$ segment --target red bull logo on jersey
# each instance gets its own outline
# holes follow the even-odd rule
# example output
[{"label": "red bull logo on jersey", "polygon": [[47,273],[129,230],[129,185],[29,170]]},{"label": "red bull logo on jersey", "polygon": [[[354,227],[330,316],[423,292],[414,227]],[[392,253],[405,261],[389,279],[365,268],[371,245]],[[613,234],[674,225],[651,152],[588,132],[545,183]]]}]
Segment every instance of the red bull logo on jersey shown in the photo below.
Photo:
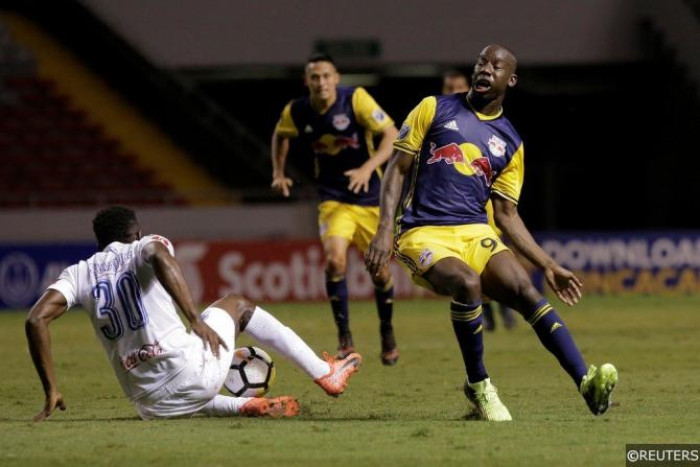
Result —
[{"label": "red bull logo on jersey", "polygon": [[489,140],[488,143],[489,150],[493,156],[498,157],[502,157],[505,155],[507,143],[501,139],[494,135],[492,135]]},{"label": "red bull logo on jersey", "polygon": [[465,176],[472,176],[483,177],[487,186],[491,186],[495,174],[488,157],[483,156],[479,148],[475,145],[471,143],[463,143],[461,146],[454,142],[438,148],[435,143],[431,142],[429,149],[431,157],[427,160],[427,164],[432,164],[443,161]]},{"label": "red bull logo on jersey", "polygon": [[322,154],[335,155],[347,148],[356,149],[360,149],[360,142],[357,133],[353,133],[352,136],[336,135],[325,134],[318,140],[312,143],[312,147],[315,154]]},{"label": "red bull logo on jersey", "polygon": [[442,161],[450,165],[458,163],[464,162],[465,158],[461,148],[457,144],[453,142],[445,146],[437,148],[435,143],[431,142],[429,151],[432,157],[427,160],[427,164],[433,164]]},{"label": "red bull logo on jersey", "polygon": [[334,142],[334,146],[343,149],[347,148],[358,149],[360,148],[358,137],[356,132],[351,137],[343,136],[337,136]]},{"label": "red bull logo on jersey", "polygon": [[487,157],[481,157],[474,160],[469,165],[475,172],[477,176],[484,176],[487,186],[490,186],[492,181],[493,173],[490,161]]},{"label": "red bull logo on jersey", "polygon": [[343,131],[348,128],[351,122],[349,117],[345,114],[338,114],[333,116],[332,123],[335,128],[339,131]]}]

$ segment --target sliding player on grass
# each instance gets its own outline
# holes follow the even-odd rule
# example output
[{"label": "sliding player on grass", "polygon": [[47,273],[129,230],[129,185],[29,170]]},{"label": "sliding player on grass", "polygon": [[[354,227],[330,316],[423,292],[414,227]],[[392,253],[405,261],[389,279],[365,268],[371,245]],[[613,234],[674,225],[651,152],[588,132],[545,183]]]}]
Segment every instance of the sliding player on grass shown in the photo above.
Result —
[{"label": "sliding player on grass", "polygon": [[[354,352],[341,361],[327,355],[325,361],[317,357],[299,336],[268,313],[241,296],[228,295],[215,302],[201,314],[195,306],[170,242],[159,235],[142,236],[134,211],[116,206],[101,210],[92,221],[99,252],[86,260],[68,267],[32,308],[26,322],[26,332],[30,351],[45,392],[45,405],[34,421],[49,417],[56,408],[65,410],[66,406],[56,380],[50,345],[49,324],[74,305],[81,305],[89,315],[97,337],[103,346],[123,391],[143,419],[168,418],[200,414],[219,417],[239,415],[283,417],[298,415],[299,407],[296,398],[287,396],[270,399],[218,395],[231,365],[236,336],[244,331],[259,343],[275,350],[296,364],[330,395],[336,397],[344,391],[349,378],[361,363],[361,356]],[[176,304],[191,324],[192,332],[188,333],[177,313]]]}]

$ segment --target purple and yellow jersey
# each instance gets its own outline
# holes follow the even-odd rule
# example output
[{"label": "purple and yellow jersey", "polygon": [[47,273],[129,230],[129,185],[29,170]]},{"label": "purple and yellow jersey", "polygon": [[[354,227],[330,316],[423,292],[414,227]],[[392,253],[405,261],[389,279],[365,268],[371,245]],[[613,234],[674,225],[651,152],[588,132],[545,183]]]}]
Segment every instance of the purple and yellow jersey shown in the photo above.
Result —
[{"label": "purple and yellow jersey", "polygon": [[501,111],[495,116],[487,116],[474,111],[466,99],[466,92],[445,96],[427,97],[411,112],[402,126],[394,148],[414,156],[414,164],[403,188],[403,201],[397,216],[398,233],[420,226],[487,224],[486,204],[493,192],[517,203],[520,195],[523,179],[523,148],[521,138]]},{"label": "purple and yellow jersey", "polygon": [[275,131],[280,137],[301,138],[304,147],[310,147],[316,158],[316,171],[321,201],[331,200],[365,206],[379,206],[380,170],[375,171],[370,181],[368,192],[354,193],[347,188],[349,181],[344,172],[359,167],[374,155],[373,135],[380,133],[394,123],[363,87],[338,87],[336,101],[325,113],[320,114],[312,108],[309,95],[292,101],[285,106]]}]

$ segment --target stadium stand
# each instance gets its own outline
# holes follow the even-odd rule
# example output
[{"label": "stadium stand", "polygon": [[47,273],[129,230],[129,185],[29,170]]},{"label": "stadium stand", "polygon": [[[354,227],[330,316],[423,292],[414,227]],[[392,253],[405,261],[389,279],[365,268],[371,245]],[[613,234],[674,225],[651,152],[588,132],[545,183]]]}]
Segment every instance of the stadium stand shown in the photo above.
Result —
[{"label": "stadium stand", "polygon": [[232,200],[229,191],[195,162],[191,156],[177,146],[166,133],[107,83],[76,55],[31,20],[13,13],[2,13],[0,40],[0,157],[3,161],[0,171],[0,207],[84,206],[120,203],[134,205],[220,204]]},{"label": "stadium stand", "polygon": [[3,77],[2,88],[3,101],[0,105],[0,166],[0,206],[7,207],[78,205],[111,203],[146,204],[181,204],[185,202],[165,183],[156,181],[152,170],[138,166],[134,155],[124,151],[119,141],[105,135],[102,126],[89,121],[85,111],[76,107],[69,97],[58,92],[53,81],[30,75],[12,75]]},{"label": "stadium stand", "polygon": [[0,159],[0,206],[7,207],[84,205],[109,203],[150,204],[182,204],[186,202],[168,184],[157,180],[152,170],[138,165],[136,156],[123,150],[120,141],[106,135],[102,125],[92,122],[84,109],[77,106],[69,96],[59,91],[55,81],[38,76],[36,58],[30,49],[16,41],[3,22],[0,26]]},{"label": "stadium stand", "polygon": [[[81,2],[73,0],[55,0],[51,2],[36,0],[9,0],[7,10],[29,20],[57,45],[70,52],[71,57],[119,97],[121,101],[111,100],[109,108],[96,108],[92,105],[84,104],[90,112],[100,111],[106,113],[124,102],[130,106],[130,119],[135,114],[161,138],[167,137],[171,146],[168,150],[168,181],[182,194],[187,196],[195,204],[212,204],[255,198],[261,193],[269,198],[269,180],[270,168],[267,138],[261,140],[252,134],[247,127],[198,90],[196,83],[190,82],[148,60],[142,53]],[[143,164],[150,164],[162,179],[163,165],[142,160]],[[146,155],[150,158],[158,158],[162,161],[164,151],[151,150]],[[87,101],[86,89],[76,89],[74,97]],[[121,137],[122,143],[130,142],[135,144],[144,139],[129,136],[128,141]],[[107,129],[114,132],[120,129],[114,124],[122,122],[111,121]],[[76,85],[69,80],[63,80],[61,86]],[[49,52],[43,58],[50,61],[55,59]],[[175,151],[178,155],[177,165],[172,164]],[[141,158],[144,151],[131,151]],[[64,65],[54,61],[53,65],[60,69]],[[141,126],[131,126],[130,131],[138,130]]]},{"label": "stadium stand", "polygon": [[[661,13],[651,13],[636,33],[644,52],[640,61],[609,63],[523,64],[520,83],[508,98],[507,111],[528,144],[528,177],[521,211],[536,229],[581,228],[580,218],[586,217],[585,229],[619,229],[642,222],[647,229],[673,225],[688,227],[681,205],[662,203],[656,190],[639,190],[640,185],[673,187],[673,191],[685,190],[682,197],[693,197],[693,178],[699,163],[697,157],[686,162],[688,170],[657,170],[663,154],[683,154],[689,145],[687,139],[662,135],[691,135],[699,120],[698,81],[675,30],[665,26]],[[32,21],[123,97],[144,119],[160,129],[197,166],[206,168],[210,182],[199,186],[188,185],[190,171],[181,169],[182,178],[162,173],[158,162],[143,161],[144,153],[151,156],[157,151],[135,150],[130,128],[120,128],[104,108],[94,109],[95,96],[66,91],[68,85],[78,89],[79,85],[63,80],[41,78],[66,104],[73,112],[84,112],[82,139],[99,131],[120,156],[118,167],[134,164],[150,175],[154,183],[170,186],[176,197],[159,202],[194,202],[185,193],[225,186],[218,199],[250,201],[276,201],[270,190],[269,135],[286,100],[304,92],[300,67],[234,69],[223,64],[213,68],[161,69],[142,55],[87,6],[90,2],[17,0],[12,8]],[[373,81],[365,84],[390,115],[400,122],[420,98],[435,91],[435,75],[404,74],[400,66],[345,66],[339,61],[346,76],[374,76]],[[615,181],[615,193],[635,193],[635,201],[621,213],[601,208],[609,205],[611,191],[602,184],[591,185],[590,179],[600,173]],[[42,61],[33,59],[29,48],[0,52],[0,57],[16,57],[0,67],[35,71]],[[298,195],[312,177],[313,165],[298,163],[302,175],[296,181],[294,193]],[[8,84],[0,88],[0,106],[14,105],[18,95]],[[688,22],[698,23],[689,8],[696,10],[697,0],[675,3]],[[654,104],[655,112],[649,112],[650,90],[664,88],[664,98]],[[0,135],[0,148],[18,138],[3,129]],[[633,135],[621,127],[619,112],[624,111],[625,125],[635,129]],[[313,160],[292,151],[289,162]],[[2,179],[13,178],[16,171],[3,171]],[[47,122],[36,122],[32,128],[46,128]],[[17,124],[4,118],[3,128]],[[95,118],[96,110],[106,118]]]}]

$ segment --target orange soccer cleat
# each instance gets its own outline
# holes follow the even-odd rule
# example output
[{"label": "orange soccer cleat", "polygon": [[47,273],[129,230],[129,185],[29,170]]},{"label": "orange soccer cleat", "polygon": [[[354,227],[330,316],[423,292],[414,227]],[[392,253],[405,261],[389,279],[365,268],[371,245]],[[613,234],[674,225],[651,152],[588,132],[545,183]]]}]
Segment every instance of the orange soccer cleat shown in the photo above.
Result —
[{"label": "orange soccer cleat", "polygon": [[315,380],[315,383],[319,385],[329,396],[337,397],[344,392],[347,386],[349,378],[357,371],[359,366],[362,362],[362,358],[360,354],[352,352],[343,359],[337,359],[324,352],[324,357],[330,366],[330,372],[326,375]]},{"label": "orange soccer cleat", "polygon": [[287,417],[293,417],[299,415],[299,404],[295,397],[288,396],[283,396],[271,399],[265,398],[253,398],[242,406],[239,412],[242,415],[253,417],[263,417],[265,416],[274,418]]}]

